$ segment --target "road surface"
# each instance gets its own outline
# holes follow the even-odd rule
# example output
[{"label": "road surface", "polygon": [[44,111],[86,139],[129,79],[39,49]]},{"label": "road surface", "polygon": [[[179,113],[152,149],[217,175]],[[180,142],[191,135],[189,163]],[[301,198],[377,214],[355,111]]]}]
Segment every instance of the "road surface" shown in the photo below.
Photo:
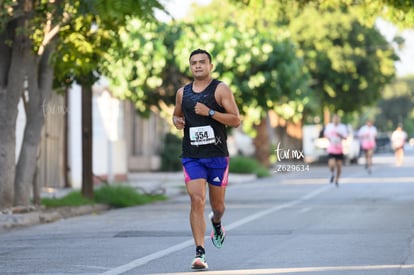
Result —
[{"label": "road surface", "polygon": [[[362,164],[345,166],[339,188],[329,182],[329,175],[326,165],[309,165],[309,171],[285,173],[275,172],[272,177],[229,186],[227,193],[227,208],[223,223],[227,230],[227,237],[223,249],[215,249],[206,235],[206,258],[210,268],[202,274],[379,274],[414,274],[414,171],[414,155],[409,152],[403,167],[395,167],[392,155],[375,155],[372,175],[366,172]],[[144,206],[113,210],[97,215],[89,215],[0,233],[0,274],[195,274],[189,267],[195,252],[188,222],[189,200],[184,194],[167,201]]]}]

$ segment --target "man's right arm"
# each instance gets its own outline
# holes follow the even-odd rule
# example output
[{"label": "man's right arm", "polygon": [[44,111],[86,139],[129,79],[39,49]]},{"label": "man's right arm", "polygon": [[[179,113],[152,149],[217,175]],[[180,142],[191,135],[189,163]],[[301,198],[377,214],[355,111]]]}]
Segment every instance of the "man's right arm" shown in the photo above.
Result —
[{"label": "man's right arm", "polygon": [[183,88],[181,88],[177,91],[176,96],[176,100],[175,107],[173,112],[173,116],[172,120],[174,125],[178,130],[182,130],[183,129],[185,125],[185,121],[184,116],[182,110],[182,104],[183,92]]}]

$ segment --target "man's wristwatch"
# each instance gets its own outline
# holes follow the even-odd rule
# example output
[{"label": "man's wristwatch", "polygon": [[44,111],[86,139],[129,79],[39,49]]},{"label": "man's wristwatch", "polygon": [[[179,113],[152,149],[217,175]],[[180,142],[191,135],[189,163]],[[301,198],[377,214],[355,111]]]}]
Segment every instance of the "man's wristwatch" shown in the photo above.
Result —
[{"label": "man's wristwatch", "polygon": [[210,109],[208,115],[209,113],[209,117],[210,117],[214,116],[215,112],[214,110]]}]

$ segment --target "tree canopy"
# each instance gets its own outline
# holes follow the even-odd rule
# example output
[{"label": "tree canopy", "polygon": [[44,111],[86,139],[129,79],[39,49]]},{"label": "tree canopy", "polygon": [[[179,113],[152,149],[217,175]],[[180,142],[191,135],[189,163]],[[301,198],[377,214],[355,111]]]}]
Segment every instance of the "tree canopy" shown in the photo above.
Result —
[{"label": "tree canopy", "polygon": [[380,96],[381,89],[395,77],[394,63],[398,58],[393,49],[376,28],[369,28],[361,24],[353,13],[345,13],[338,11],[321,12],[310,7],[301,12],[294,24],[290,24],[289,28],[294,38],[300,45],[300,50],[312,75],[313,87],[322,106],[326,106],[333,111],[340,110],[347,112],[359,111],[363,106],[374,104]]},{"label": "tree canopy", "polygon": [[[231,5],[222,1],[213,0],[210,6],[199,7],[192,12],[193,17],[189,16],[185,20],[205,18],[215,22],[215,27],[220,26],[218,22],[225,22],[237,18],[234,22],[238,29],[257,29],[257,35],[276,40],[280,37],[284,37],[295,48],[297,57],[304,60],[305,64],[303,69],[305,73],[309,72],[312,78],[310,87],[313,91],[312,96],[302,101],[309,110],[319,112],[324,108],[328,108],[333,111],[340,110],[347,112],[359,111],[363,106],[374,104],[379,97],[381,89],[395,77],[394,62],[399,59],[391,46],[374,26],[375,15],[370,15],[371,21],[365,17],[361,17],[361,13],[367,6],[363,8],[355,3],[340,0],[324,1],[277,1],[255,0],[242,2],[238,1],[230,1]],[[369,10],[377,12],[376,7]],[[283,105],[283,100],[276,103]],[[214,8],[219,6],[223,9]]]},{"label": "tree canopy", "polygon": [[403,124],[405,129],[409,134],[414,132],[414,77],[411,76],[399,79],[389,85],[382,91],[382,97],[374,107],[376,112],[375,120],[378,128],[385,132],[394,130],[398,124]]},{"label": "tree canopy", "polygon": [[[360,21],[372,25],[378,16],[393,23],[402,29],[407,28],[413,28],[414,24],[414,2],[411,0],[382,0],[370,1],[348,0],[300,0],[294,1],[286,0],[282,0],[275,4],[281,7],[274,11],[277,13],[284,12],[288,12],[293,5],[303,9],[310,5],[315,7],[319,10],[345,10],[351,7],[357,8]],[[244,0],[240,1],[236,0],[229,0],[234,3],[252,7],[268,7],[274,5],[276,1],[268,0]]]},{"label": "tree canopy", "polygon": [[168,100],[168,96],[162,88],[167,81],[164,80],[164,70],[167,70],[168,49],[164,42],[165,32],[165,25],[161,23],[143,21],[136,18],[131,18],[126,25],[119,30],[119,40],[115,40],[109,49],[104,64],[104,69],[103,74],[110,75],[111,85],[111,90],[116,97],[133,101],[138,113],[144,116],[149,116],[151,106],[158,106],[159,102],[163,100],[171,104],[172,100]]}]

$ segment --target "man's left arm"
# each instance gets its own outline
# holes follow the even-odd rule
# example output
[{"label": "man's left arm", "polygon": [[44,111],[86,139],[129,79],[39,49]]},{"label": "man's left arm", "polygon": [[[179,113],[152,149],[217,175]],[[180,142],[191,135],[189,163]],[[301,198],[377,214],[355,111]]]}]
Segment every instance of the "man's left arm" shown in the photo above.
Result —
[{"label": "man's left arm", "polygon": [[[239,111],[232,92],[228,86],[221,82],[216,89],[216,99],[220,106],[222,106],[225,110],[225,112],[220,112],[214,109],[214,114],[212,118],[221,123],[233,127],[238,127],[241,122]],[[198,102],[195,107],[195,112],[200,115],[209,116],[209,112],[210,110],[207,106],[203,104]]]},{"label": "man's left arm", "polygon": [[223,83],[218,85],[216,92],[218,97],[218,103],[225,109],[224,113],[213,110],[216,112],[212,118],[223,124],[234,127],[238,127],[240,125],[241,121],[240,117],[239,110],[235,101],[233,93],[227,85]]}]

